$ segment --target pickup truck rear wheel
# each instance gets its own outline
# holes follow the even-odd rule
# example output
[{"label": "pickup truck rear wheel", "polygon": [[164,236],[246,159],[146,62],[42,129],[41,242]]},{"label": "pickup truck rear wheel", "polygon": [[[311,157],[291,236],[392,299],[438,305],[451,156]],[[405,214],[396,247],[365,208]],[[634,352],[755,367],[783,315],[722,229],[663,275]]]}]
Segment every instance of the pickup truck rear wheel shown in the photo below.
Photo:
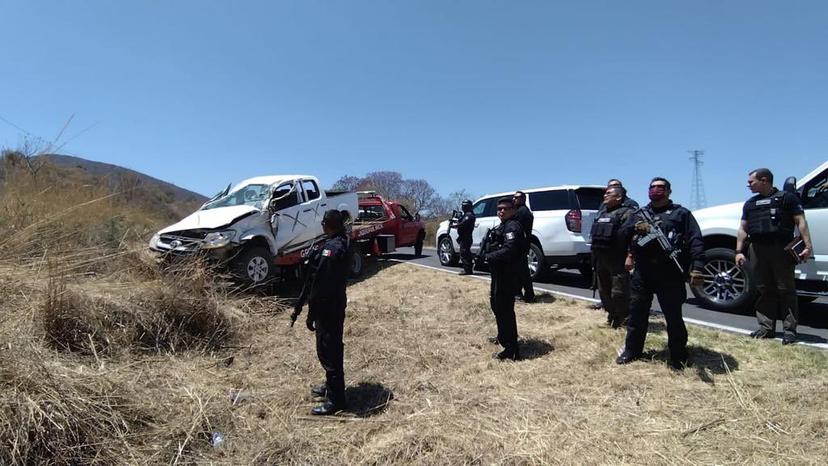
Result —
[{"label": "pickup truck rear wheel", "polygon": [[274,276],[274,268],[272,256],[267,248],[260,246],[246,247],[231,264],[231,270],[234,277],[249,286],[257,286],[268,282]]},{"label": "pickup truck rear wheel", "polygon": [[425,236],[425,232],[421,230],[418,234],[414,247],[415,256],[419,257],[422,256],[422,253]]},{"label": "pickup truck rear wheel", "polygon": [[705,252],[706,260],[703,271],[704,277],[704,285],[691,288],[693,294],[706,307],[721,311],[731,312],[745,309],[754,302],[756,294],[749,262],[744,266],[738,266],[735,262],[735,251],[725,248],[713,248]]},{"label": "pickup truck rear wheel", "polygon": [[363,256],[360,251],[358,247],[351,247],[349,251],[350,259],[350,264],[349,273],[352,278],[359,277],[363,272],[364,262]]},{"label": "pickup truck rear wheel", "polygon": [[438,254],[441,266],[455,266],[457,263],[457,255],[455,254],[451,238],[448,236],[444,236],[439,243],[438,250]]}]

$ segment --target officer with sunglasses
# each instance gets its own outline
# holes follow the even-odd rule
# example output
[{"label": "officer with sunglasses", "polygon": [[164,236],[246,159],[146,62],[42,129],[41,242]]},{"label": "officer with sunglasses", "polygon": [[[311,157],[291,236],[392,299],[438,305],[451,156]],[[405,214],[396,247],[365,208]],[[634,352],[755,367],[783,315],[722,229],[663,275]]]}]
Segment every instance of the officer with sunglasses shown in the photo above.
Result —
[{"label": "officer with sunglasses", "polygon": [[502,222],[490,232],[484,257],[490,268],[491,273],[490,304],[497,322],[497,342],[505,348],[495,358],[502,360],[518,360],[520,356],[518,346],[518,334],[514,308],[515,297],[521,285],[521,269],[524,265],[521,256],[525,257],[526,239],[520,223],[516,218],[514,201],[512,197],[502,197],[497,202],[497,216]]},{"label": "officer with sunglasses", "polygon": [[[670,182],[663,177],[652,178],[648,192],[650,203],[632,214],[621,228],[620,234],[630,246],[625,268],[632,271],[630,297],[630,313],[624,350],[615,362],[619,364],[627,364],[642,356],[648,325],[648,319],[653,296],[657,297],[666,321],[671,369],[680,370],[687,365],[687,332],[682,315],[682,305],[686,299],[686,282],[689,278],[695,287],[703,282],[702,271],[704,264],[704,246],[699,226],[690,211],[670,200],[671,188]],[[671,251],[666,251],[663,244],[658,241],[655,229],[659,230],[669,242]]]}]

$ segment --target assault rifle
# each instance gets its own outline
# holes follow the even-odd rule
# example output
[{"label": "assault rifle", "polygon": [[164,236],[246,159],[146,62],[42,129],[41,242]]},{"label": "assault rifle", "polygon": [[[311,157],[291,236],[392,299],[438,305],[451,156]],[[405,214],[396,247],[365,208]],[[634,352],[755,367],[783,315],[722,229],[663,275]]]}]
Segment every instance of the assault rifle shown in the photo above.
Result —
[{"label": "assault rifle", "polygon": [[453,210],[451,216],[449,220],[449,230],[454,227],[455,227],[458,222],[462,218],[463,214],[462,212],[457,210]]},{"label": "assault rifle", "polygon": [[301,269],[303,277],[303,286],[299,297],[294,306],[294,310],[290,317],[290,326],[292,327],[300,314],[302,309],[308,298],[316,278],[316,271],[312,271],[310,265],[313,260],[320,254],[321,248],[317,248],[320,242],[326,239],[325,235],[315,240],[307,250],[307,255]]},{"label": "assault rifle", "polygon": [[491,240],[490,236],[493,229],[489,228],[484,232],[483,239],[481,240],[479,249],[473,260],[473,267],[476,268],[485,263],[485,254],[489,252]]},{"label": "assault rifle", "polygon": [[684,269],[678,261],[678,257],[680,253],[680,249],[675,248],[670,240],[656,223],[652,216],[647,210],[642,208],[638,212],[645,223],[649,225],[649,232],[645,235],[639,235],[636,242],[640,248],[655,240],[663,253],[669,257],[682,275],[685,273]]}]

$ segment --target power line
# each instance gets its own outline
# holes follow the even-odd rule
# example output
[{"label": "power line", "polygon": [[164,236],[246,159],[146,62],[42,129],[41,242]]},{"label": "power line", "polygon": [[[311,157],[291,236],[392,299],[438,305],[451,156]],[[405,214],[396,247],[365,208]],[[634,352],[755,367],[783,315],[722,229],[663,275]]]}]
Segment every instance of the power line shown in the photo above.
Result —
[{"label": "power line", "polygon": [[702,156],[704,155],[704,151],[700,150],[691,150],[687,152],[691,154],[690,160],[693,162],[693,178],[691,186],[690,205],[691,210],[703,208],[707,206],[705,193],[701,173],[701,166],[703,165]]}]

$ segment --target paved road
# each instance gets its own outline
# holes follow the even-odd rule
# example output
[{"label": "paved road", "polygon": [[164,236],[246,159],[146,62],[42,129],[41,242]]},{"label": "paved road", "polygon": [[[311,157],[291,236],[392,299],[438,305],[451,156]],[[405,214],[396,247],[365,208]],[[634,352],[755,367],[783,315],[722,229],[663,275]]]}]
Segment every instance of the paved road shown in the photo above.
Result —
[{"label": "paved road", "polygon": [[[690,323],[712,327],[727,331],[746,334],[755,329],[757,325],[753,314],[739,314],[719,312],[700,307],[688,289],[690,298],[684,308],[685,320]],[[800,305],[800,322],[798,329],[800,341],[804,344],[828,350],[828,299],[820,298],[816,302]],[[552,273],[541,282],[535,282],[535,288],[585,299],[591,300],[592,293],[589,283],[586,283],[577,271],[563,270]],[[423,256],[419,257],[414,256],[412,248],[399,248],[396,254],[387,255],[389,259],[411,263],[457,273],[461,269],[440,266],[436,250],[427,248],[423,250]],[[779,323],[777,337],[781,339],[781,323]],[[476,275],[487,276],[486,272],[476,271]],[[658,310],[657,300],[654,300],[655,310]]]}]

